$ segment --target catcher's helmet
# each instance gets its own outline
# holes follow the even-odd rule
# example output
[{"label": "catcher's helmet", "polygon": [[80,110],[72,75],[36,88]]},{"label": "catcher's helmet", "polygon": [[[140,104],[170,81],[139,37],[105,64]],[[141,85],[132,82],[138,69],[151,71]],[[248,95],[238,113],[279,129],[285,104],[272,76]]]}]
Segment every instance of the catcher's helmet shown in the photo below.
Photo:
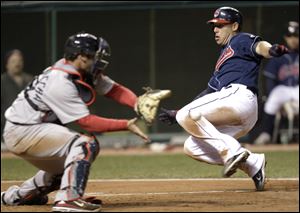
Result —
[{"label": "catcher's helmet", "polygon": [[107,41],[104,39],[100,37],[99,38],[91,34],[82,32],[83,33],[78,33],[69,37],[66,42],[65,44],[64,57],[69,60],[74,60],[79,55],[84,55],[91,58],[95,57],[95,62],[94,67],[98,70],[104,70],[108,64],[109,63],[106,59],[105,61],[104,58],[110,56],[110,47]]},{"label": "catcher's helmet", "polygon": [[287,36],[297,36],[295,37],[299,36],[299,23],[295,21],[289,21],[284,35]]},{"label": "catcher's helmet", "polygon": [[237,9],[230,7],[221,7],[214,11],[214,18],[208,21],[207,23],[212,23],[212,24],[216,23],[221,24],[227,24],[236,22],[239,24],[239,28],[240,30],[243,22],[242,14]]},{"label": "catcher's helmet", "polygon": [[97,49],[98,51],[99,45],[99,41],[97,37],[91,34],[87,33],[79,33],[74,35],[73,35],[68,38],[65,44],[65,51],[64,49],[65,57],[68,59],[74,60],[77,56],[77,55],[81,55],[81,54],[86,56],[91,57],[95,56]]}]

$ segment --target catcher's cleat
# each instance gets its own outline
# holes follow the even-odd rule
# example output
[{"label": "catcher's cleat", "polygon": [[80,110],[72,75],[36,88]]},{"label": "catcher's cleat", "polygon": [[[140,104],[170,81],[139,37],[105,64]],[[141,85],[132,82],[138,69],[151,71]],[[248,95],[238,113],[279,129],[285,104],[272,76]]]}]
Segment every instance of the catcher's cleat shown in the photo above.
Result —
[{"label": "catcher's cleat", "polygon": [[[1,205],[34,205],[44,205],[48,203],[48,197],[47,195],[37,196],[39,195],[31,196],[33,195],[28,195],[27,197],[19,199],[14,200],[13,203],[7,203],[5,200],[5,192],[1,192]],[[15,187],[17,187],[16,185]]]},{"label": "catcher's cleat", "polygon": [[263,159],[262,167],[261,168],[252,178],[252,180],[253,180],[257,191],[262,191],[264,190],[265,180],[265,167],[267,162],[265,160],[265,155],[263,154],[261,154]]},{"label": "catcher's cleat", "polygon": [[223,173],[223,177],[229,178],[227,177],[229,177],[235,173],[240,164],[241,163],[246,161],[249,155],[249,152],[247,151],[245,151],[241,153],[237,155],[236,155],[230,159],[225,163]]},{"label": "catcher's cleat", "polygon": [[76,199],[78,200],[68,201],[62,201],[56,202],[52,209],[53,212],[99,212],[101,209],[101,204],[96,204],[89,202],[88,202],[83,199]]}]

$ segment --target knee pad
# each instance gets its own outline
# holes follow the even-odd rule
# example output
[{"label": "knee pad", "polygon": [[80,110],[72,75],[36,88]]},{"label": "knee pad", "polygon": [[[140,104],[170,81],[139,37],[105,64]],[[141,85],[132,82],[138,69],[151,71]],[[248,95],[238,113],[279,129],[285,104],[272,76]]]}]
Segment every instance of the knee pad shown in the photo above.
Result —
[{"label": "knee pad", "polygon": [[89,140],[87,140],[76,145],[77,147],[80,146],[81,146],[84,156],[84,158],[83,159],[90,162],[93,162],[97,156],[100,150],[99,142],[97,141],[96,137],[89,137]]}]

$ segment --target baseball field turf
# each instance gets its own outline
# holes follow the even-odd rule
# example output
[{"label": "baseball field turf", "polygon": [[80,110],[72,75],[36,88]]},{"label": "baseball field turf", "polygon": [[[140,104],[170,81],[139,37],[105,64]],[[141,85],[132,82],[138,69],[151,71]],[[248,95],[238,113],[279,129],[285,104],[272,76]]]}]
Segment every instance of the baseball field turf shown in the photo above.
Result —
[{"label": "baseball field turf", "polygon": [[[100,154],[92,166],[90,174],[90,179],[114,179],[147,178],[216,178],[221,177],[222,166],[209,165],[205,163],[199,162],[188,157],[182,153],[149,153],[151,154],[112,155]],[[287,177],[299,177],[299,151],[269,151],[267,152],[262,152],[266,154],[267,164],[266,172],[268,177],[278,178]],[[32,176],[38,170],[20,158],[8,158],[2,157],[1,162],[1,180],[24,180]],[[233,177],[247,177],[243,172],[237,172]]]}]

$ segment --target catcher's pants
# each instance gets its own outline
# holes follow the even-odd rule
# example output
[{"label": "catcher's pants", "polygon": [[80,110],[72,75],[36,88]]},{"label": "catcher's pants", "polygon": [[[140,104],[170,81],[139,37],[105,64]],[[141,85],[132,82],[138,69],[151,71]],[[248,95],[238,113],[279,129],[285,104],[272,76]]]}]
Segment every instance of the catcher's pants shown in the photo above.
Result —
[{"label": "catcher's pants", "polygon": [[[184,148],[185,153],[195,159],[206,162],[210,164],[222,165],[234,156],[241,153],[245,150],[236,139],[248,133],[253,127],[257,120],[257,98],[246,86],[238,84],[231,84],[231,85],[217,92],[212,93],[199,98],[193,101],[178,111],[176,117],[178,122],[191,136],[185,141]],[[242,169],[251,177],[255,175],[261,167],[263,162],[261,157],[260,159],[257,154],[250,153],[250,155]]]},{"label": "catcher's pants", "polygon": [[[63,126],[49,123],[44,123],[36,125],[16,125],[6,121],[3,137],[6,145],[9,150],[18,156],[26,160],[39,169],[35,176],[25,181],[20,187],[16,186],[10,187],[5,193],[5,201],[7,205],[18,205],[17,199],[27,197],[31,194],[36,194],[36,191],[42,188],[46,188],[50,186],[55,177],[62,176],[59,186],[60,189],[57,194],[55,200],[69,200],[81,197],[81,194],[75,189],[81,187],[83,191],[85,187],[79,186],[81,180],[85,180],[88,178],[89,166],[81,166],[80,170],[87,174],[78,174],[82,176],[80,181],[76,181],[78,168],[75,166],[69,166],[82,159],[86,156],[85,152],[87,151],[82,145],[83,143],[87,144],[91,141],[90,137],[76,133]],[[99,149],[93,154],[98,155]]]}]

